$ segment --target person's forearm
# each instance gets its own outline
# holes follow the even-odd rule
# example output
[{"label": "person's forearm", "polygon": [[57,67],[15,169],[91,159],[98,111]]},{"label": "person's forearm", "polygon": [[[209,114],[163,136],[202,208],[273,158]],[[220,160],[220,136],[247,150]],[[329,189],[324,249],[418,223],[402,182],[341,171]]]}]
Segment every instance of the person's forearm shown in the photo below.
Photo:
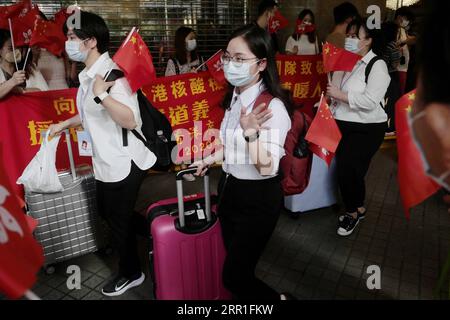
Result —
[{"label": "person's forearm", "polygon": [[76,128],[80,126],[81,126],[82,122],[81,121],[81,117],[78,115],[75,116],[66,120],[61,123],[63,127],[63,130],[72,128]]},{"label": "person's forearm", "polygon": [[256,168],[260,174],[264,176],[268,176],[272,175],[273,169],[274,167],[273,162],[273,158],[270,152],[268,152],[262,144],[261,140],[256,140],[256,141],[248,143],[250,157]]},{"label": "person's forearm", "polygon": [[218,150],[209,156],[204,159],[203,158],[203,162],[207,165],[210,166],[216,163],[221,163],[224,159],[224,149],[223,147],[219,150]]},{"label": "person's forearm", "polygon": [[7,81],[2,84],[0,84],[0,99],[2,99],[7,95],[13,90],[15,86],[11,80]]},{"label": "person's forearm", "polygon": [[349,99],[348,94],[347,92],[340,91],[342,92],[339,92],[335,98],[337,100],[339,100],[347,104],[349,103]]},{"label": "person's forearm", "polygon": [[111,117],[117,124],[123,128],[131,130],[135,129],[137,126],[132,110],[130,108],[114,99],[110,95],[104,99],[102,103],[103,107],[107,110]]}]

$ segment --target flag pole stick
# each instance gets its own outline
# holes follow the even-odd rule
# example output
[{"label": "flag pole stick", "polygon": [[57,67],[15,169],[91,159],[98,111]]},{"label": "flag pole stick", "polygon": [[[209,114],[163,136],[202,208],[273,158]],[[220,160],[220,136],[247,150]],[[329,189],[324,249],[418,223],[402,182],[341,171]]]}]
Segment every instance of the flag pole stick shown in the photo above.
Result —
[{"label": "flag pole stick", "polygon": [[24,63],[23,70],[21,71],[25,71],[26,66],[28,61],[29,55],[31,51],[31,50],[30,46],[27,51],[27,53]]},{"label": "flag pole stick", "polygon": [[37,301],[41,300],[35,293],[30,290],[29,290],[23,295],[29,300]]},{"label": "flag pole stick", "polygon": [[196,72],[202,67],[206,64],[207,64],[209,60],[221,51],[223,50],[221,49],[219,50],[210,57],[209,59],[204,62],[199,66],[195,69]]},{"label": "flag pole stick", "polygon": [[15,53],[15,47],[13,31],[12,27],[12,23],[11,18],[8,18],[9,25],[11,38],[11,41],[13,52],[15,62],[16,70],[17,71],[19,70],[18,67],[17,59]]}]

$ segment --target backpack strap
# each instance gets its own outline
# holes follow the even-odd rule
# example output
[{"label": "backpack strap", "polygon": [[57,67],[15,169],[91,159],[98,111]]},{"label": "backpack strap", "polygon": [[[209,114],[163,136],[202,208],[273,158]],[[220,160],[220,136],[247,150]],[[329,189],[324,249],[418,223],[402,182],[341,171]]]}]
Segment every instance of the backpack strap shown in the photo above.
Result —
[{"label": "backpack strap", "polygon": [[253,106],[253,109],[257,107],[262,104],[266,104],[267,109],[274,98],[274,96],[269,93],[268,90],[264,90],[266,91],[261,92],[260,96],[257,98]]},{"label": "backpack strap", "polygon": [[381,57],[377,56],[373,57],[366,67],[365,72],[365,82],[367,85],[369,77],[373,67],[375,63],[381,60],[384,60]]}]

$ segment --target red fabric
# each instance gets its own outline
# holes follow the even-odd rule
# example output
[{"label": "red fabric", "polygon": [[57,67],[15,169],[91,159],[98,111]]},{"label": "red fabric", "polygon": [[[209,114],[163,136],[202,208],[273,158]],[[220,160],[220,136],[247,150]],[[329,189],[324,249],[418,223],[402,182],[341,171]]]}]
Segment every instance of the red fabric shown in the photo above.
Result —
[{"label": "red fabric", "polygon": [[296,32],[298,35],[307,34],[315,31],[316,30],[316,26],[313,24],[304,26],[303,23],[304,22],[300,19],[297,19],[296,22]]},{"label": "red fabric", "polygon": [[22,2],[17,4],[6,6],[0,6],[0,29],[10,30],[9,29],[9,24],[8,19],[19,15],[20,13],[24,8],[24,3]]},{"label": "red fabric", "polygon": [[300,159],[294,156],[294,151],[299,142],[299,138],[304,134],[311,122],[310,118],[300,110],[296,110],[292,118],[292,126],[287,136],[285,146],[286,156],[281,161],[280,165],[283,175],[282,187],[286,196],[300,194],[308,187],[310,176],[312,165],[312,155],[302,159]]},{"label": "red fabric", "polygon": [[20,14],[15,16],[11,18],[12,22],[12,26],[14,39],[14,43],[16,47],[25,46],[29,46],[30,44],[32,32],[34,29],[35,23],[39,16],[39,10],[37,6],[31,5],[26,0],[23,4],[23,9]]},{"label": "red fabric", "polygon": [[289,21],[283,16],[279,10],[276,10],[274,16],[269,19],[268,25],[268,29],[270,34],[276,33],[280,30],[285,28],[289,25]]},{"label": "red fabric", "polygon": [[133,92],[135,92],[142,87],[149,84],[156,79],[156,72],[153,63],[153,59],[147,46],[136,29],[126,39],[113,58],[114,62],[123,70]]},{"label": "red fabric", "polygon": [[408,73],[406,72],[400,71],[399,70],[398,75],[400,90],[400,94],[403,95],[406,93],[406,89],[407,79]]},{"label": "red fabric", "polygon": [[67,38],[63,31],[63,26],[66,21],[62,19],[46,21],[40,18],[37,20],[31,37],[30,46],[36,46],[47,49],[51,53],[56,56],[61,56],[65,49],[65,42]]},{"label": "red fabric", "polygon": [[323,58],[325,71],[328,73],[330,72],[341,71],[351,72],[358,61],[363,58],[359,55],[355,54],[344,49],[338,48],[333,45],[329,43],[326,43],[323,48]]},{"label": "red fabric", "polygon": [[418,205],[437,192],[441,188],[433,180],[426,175],[423,163],[419,151],[412,138],[408,122],[408,117],[415,99],[415,90],[400,99],[396,105],[396,119],[397,137],[398,159],[398,180],[401,197],[406,216],[409,218],[410,214],[410,209]]},{"label": "red fabric", "polygon": [[340,142],[342,138],[342,135],[327,103],[325,98],[323,98],[317,113],[306,136],[306,140],[310,141],[310,148],[313,153],[327,162],[328,166],[330,166]]},{"label": "red fabric", "polygon": [[209,72],[214,78],[218,83],[222,85],[226,83],[226,79],[224,73],[223,66],[221,60],[222,55],[223,53],[221,49],[220,51],[213,55],[206,63]]},{"label": "red fabric", "polygon": [[[4,164],[7,169],[6,174],[12,187],[14,192],[19,198],[23,198],[23,188],[15,183],[23,171],[39,150],[42,137],[41,130],[46,130],[51,123],[58,123],[76,115],[77,114],[76,103],[76,89],[66,90],[29,93],[22,95],[10,95],[6,98],[0,100],[0,143],[2,143],[4,150]],[[61,170],[68,170],[70,166],[68,156],[67,147],[64,136],[61,140],[57,153],[57,168]],[[77,136],[75,130],[71,128],[72,147],[76,165],[91,163],[91,157],[79,157],[78,151]]]},{"label": "red fabric", "polygon": [[5,174],[8,168],[3,162],[3,154],[1,144],[0,147],[0,255],[1,259],[0,268],[0,291],[12,299],[16,299],[22,297],[27,290],[33,286],[36,281],[36,276],[44,261],[43,252],[41,246],[34,240],[31,227],[34,227],[36,222],[31,222],[22,211],[14,195],[14,192]]}]

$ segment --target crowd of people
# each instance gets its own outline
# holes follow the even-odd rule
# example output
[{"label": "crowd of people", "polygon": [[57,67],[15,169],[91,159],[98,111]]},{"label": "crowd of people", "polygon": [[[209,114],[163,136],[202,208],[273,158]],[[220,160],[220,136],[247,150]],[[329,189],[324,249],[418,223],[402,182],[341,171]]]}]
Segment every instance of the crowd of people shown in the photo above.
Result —
[{"label": "crowd of people", "polygon": [[[288,293],[278,293],[255,276],[255,269],[261,255],[275,228],[283,203],[279,162],[285,154],[284,144],[291,125],[290,114],[294,106],[290,92],[282,88],[276,66],[277,38],[267,32],[267,23],[279,6],[274,0],[263,0],[259,8],[257,21],[236,30],[230,37],[221,59],[225,76],[230,85],[223,103],[225,114],[221,127],[221,151],[194,164],[200,177],[213,163],[222,163],[222,176],[218,189],[221,199],[218,208],[227,253],[223,273],[224,286],[238,299],[286,300],[294,298]],[[67,88],[76,73],[76,62],[86,67],[78,76],[80,85],[77,98],[79,115],[49,128],[52,136],[68,128],[82,126],[92,139],[94,172],[97,183],[97,202],[100,213],[108,221],[120,259],[118,274],[102,289],[105,295],[119,295],[131,288],[141,285],[145,279],[137,253],[136,234],[132,227],[132,217],[139,187],[146,173],[155,163],[155,155],[130,132],[134,129],[139,131],[142,124],[137,97],[131,90],[125,78],[107,83],[102,77],[114,63],[109,56],[109,30],[104,20],[96,14],[81,11],[81,29],[64,29],[68,39],[63,57],[56,57],[42,49],[33,48],[26,61],[27,48],[13,48],[8,30],[0,30],[0,100],[11,94]],[[380,29],[370,29],[353,4],[346,2],[334,8],[334,28],[325,41],[359,55],[361,59],[351,72],[333,72],[326,95],[343,137],[336,154],[338,185],[347,212],[337,219],[339,236],[350,236],[366,214],[365,195],[365,178],[372,159],[378,150],[392,121],[395,101],[408,90],[408,74],[414,69],[412,55],[417,36],[411,29],[415,18],[407,8],[398,9],[394,21],[386,21]],[[450,175],[448,134],[450,105],[446,79],[450,70],[449,25],[433,21],[445,22],[448,2],[436,1],[434,11],[429,13],[440,17],[426,22],[426,27],[439,41],[433,41],[431,36],[423,38],[419,72],[418,99],[412,118],[412,127],[431,176],[450,191]],[[198,51],[195,30],[183,26],[176,31],[173,56],[167,63],[166,76],[204,71],[204,59]],[[315,14],[306,8],[298,16],[295,29],[285,45],[285,52],[290,55],[312,55],[321,53],[321,42],[318,36]],[[271,96],[270,103],[255,105],[262,93]],[[122,128],[128,129],[128,148],[122,145]],[[229,160],[244,157],[246,164],[236,164]],[[275,129],[278,134],[265,134]]]}]

